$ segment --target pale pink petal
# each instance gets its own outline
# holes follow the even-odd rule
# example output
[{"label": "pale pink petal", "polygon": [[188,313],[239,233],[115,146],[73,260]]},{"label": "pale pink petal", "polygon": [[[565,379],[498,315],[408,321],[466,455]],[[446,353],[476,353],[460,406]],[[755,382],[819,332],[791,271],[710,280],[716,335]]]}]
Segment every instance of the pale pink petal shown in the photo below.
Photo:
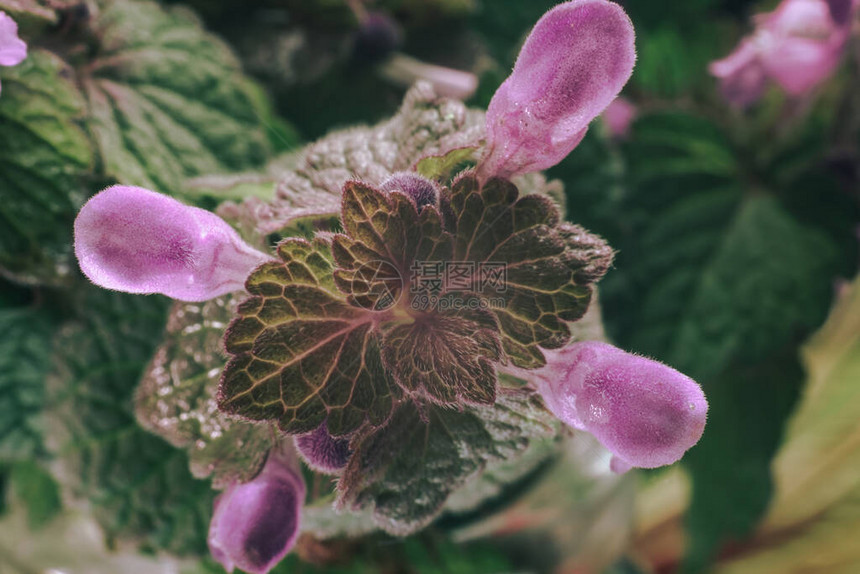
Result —
[{"label": "pale pink petal", "polygon": [[602,112],[618,94],[631,75],[635,59],[634,33],[632,24],[621,7],[605,0],[574,0],[559,5],[545,14],[535,26],[524,44],[512,73],[498,89],[489,106],[486,118],[487,150],[478,167],[478,175],[484,180],[494,176],[505,177],[544,169],[555,165],[571,152],[584,136],[590,122]]},{"label": "pale pink petal", "polygon": [[5,66],[14,66],[22,62],[27,57],[27,44],[18,37],[18,27],[16,22],[4,12],[0,11],[0,65]]},{"label": "pale pink petal", "polygon": [[612,466],[617,473],[632,467],[652,468],[670,464],[680,459],[687,450],[697,443],[703,432],[708,406],[702,390],[692,379],[659,362],[629,353],[602,342],[590,341],[573,344],[556,351],[544,351],[548,362],[546,366],[528,375],[536,384],[549,410],[563,422],[592,434],[616,456]]},{"label": "pale pink petal", "polygon": [[619,96],[603,112],[602,117],[606,125],[611,136],[615,138],[622,139],[628,137],[631,125],[637,114],[636,106],[626,98]]},{"label": "pale pink petal", "polygon": [[104,190],[89,200],[79,212],[74,226],[75,252],[82,271],[94,283],[105,288],[132,293],[160,293],[182,301],[203,301],[243,288],[245,279],[255,267],[272,258],[248,246],[229,225],[211,212],[185,205],[170,197],[137,187],[117,185]]},{"label": "pale pink petal", "polygon": [[709,67],[709,72],[720,80],[720,90],[724,97],[732,104],[739,107],[746,107],[760,98],[766,86],[767,76],[759,58],[755,44],[747,38],[726,58],[712,62]]}]

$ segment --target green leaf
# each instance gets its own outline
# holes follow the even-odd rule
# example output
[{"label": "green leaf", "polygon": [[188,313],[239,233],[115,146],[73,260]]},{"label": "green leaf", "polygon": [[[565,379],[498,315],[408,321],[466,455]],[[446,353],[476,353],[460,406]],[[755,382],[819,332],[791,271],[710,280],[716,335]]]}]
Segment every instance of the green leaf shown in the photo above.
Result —
[{"label": "green leaf", "polygon": [[547,414],[530,394],[508,391],[499,396],[494,407],[469,407],[460,411],[436,408],[421,411],[412,403],[404,403],[397,410],[388,425],[366,437],[355,440],[356,449],[338,485],[340,506],[354,510],[371,507],[374,522],[387,532],[400,536],[410,534],[427,525],[441,510],[451,494],[477,475],[491,462],[514,459],[526,450],[533,439],[553,434]]},{"label": "green leaf", "polygon": [[61,510],[62,506],[58,485],[47,471],[34,461],[23,461],[13,464],[10,479],[14,492],[18,499],[22,501],[27,510],[29,524],[34,530],[47,524]]},{"label": "green leaf", "polygon": [[224,371],[218,397],[221,411],[254,420],[276,420],[282,431],[295,434],[314,430],[326,419],[330,434],[338,436],[354,431],[367,422],[377,426],[383,423],[390,415],[397,392],[381,362],[378,333],[371,313],[348,304],[333,284],[331,255],[328,246],[321,240],[310,242],[294,239],[281,242],[277,250],[281,261],[262,265],[247,279],[246,286],[252,297],[240,305],[237,318],[230,324],[225,337],[226,350],[233,355]]},{"label": "green leaf", "polygon": [[270,151],[263,120],[269,113],[261,104],[259,93],[241,73],[239,64],[225,44],[207,33],[192,12],[180,8],[164,9],[149,1],[110,2],[94,23],[94,31],[99,40],[99,49],[82,79],[90,109],[91,125],[107,174],[129,185],[139,185],[165,192],[181,192],[184,180],[197,175],[239,170],[263,165]]},{"label": "green leaf", "polygon": [[0,0],[0,10],[9,13],[13,18],[17,19],[23,16],[45,21],[51,23],[55,23],[57,19],[56,8],[61,2],[54,3],[47,0]]},{"label": "green leaf", "polygon": [[162,437],[176,447],[188,449],[191,473],[198,478],[212,477],[213,488],[219,489],[235,482],[246,482],[259,472],[272,445],[273,431],[265,425],[254,425],[228,418],[218,410],[216,399],[218,381],[226,359],[222,349],[223,333],[238,304],[237,294],[218,298],[202,303],[174,303],[168,318],[165,339],[156,351],[144,374],[135,396],[135,411],[138,422],[145,428]]},{"label": "green leaf", "polygon": [[75,494],[86,498],[110,540],[131,541],[150,551],[161,549],[181,554],[206,552],[206,535],[214,493],[207,482],[194,479],[190,473],[186,454],[138,426],[133,413],[133,396],[136,385],[161,336],[167,307],[165,298],[134,296],[89,289],[79,303],[87,314],[85,318],[64,328],[57,337],[56,371],[48,383],[55,410],[52,414],[52,444],[56,444],[66,486]]},{"label": "green leaf", "polygon": [[452,186],[451,203],[457,222],[453,260],[477,264],[494,263],[503,266],[505,279],[502,289],[488,283],[481,286],[481,294],[488,298],[503,298],[504,304],[492,308],[499,322],[504,350],[512,362],[519,367],[536,368],[546,364],[540,348],[559,348],[568,342],[571,333],[564,321],[576,321],[586,312],[591,296],[590,284],[602,276],[612,261],[613,252],[601,238],[589,234],[579,226],[559,222],[559,213],[549,198],[534,194],[520,197],[516,186],[504,180],[491,180],[480,188],[474,176],[468,175],[458,179]]},{"label": "green leaf", "polygon": [[427,156],[419,160],[415,168],[418,173],[427,179],[443,181],[448,181],[458,172],[473,162],[477,151],[477,147],[465,147],[454,149],[442,155],[435,155]]},{"label": "green leaf", "polygon": [[50,368],[52,325],[43,314],[34,309],[2,309],[0,313],[0,333],[4,333],[0,341],[0,462],[5,462],[40,458],[46,454],[43,442],[43,420],[42,415],[45,404],[44,380]]},{"label": "green leaf", "polygon": [[619,210],[622,224],[628,228],[616,245],[620,250],[617,272],[608,276],[603,301],[612,333],[623,347],[661,359],[700,382],[710,403],[708,425],[701,441],[685,458],[694,478],[693,500],[689,517],[690,545],[686,566],[689,571],[702,571],[724,541],[746,537],[763,514],[772,491],[770,464],[803,377],[796,352],[802,337],[816,327],[824,317],[838,265],[837,251],[829,237],[799,222],[780,201],[782,188],[763,189],[765,178],[757,175],[715,125],[701,118],[687,114],[665,113],[641,117],[627,148],[630,189]]},{"label": "green leaf", "polygon": [[789,423],[784,442],[774,461],[775,495],[765,519],[742,553],[722,561],[714,572],[776,572],[797,573],[814,571],[827,574],[853,571],[860,562],[860,551],[856,543],[860,520],[860,445],[856,439],[860,402],[860,309],[860,283],[855,279],[850,285],[845,285],[824,326],[803,346],[803,357],[808,376],[799,404]]},{"label": "green leaf", "polygon": [[45,51],[34,48],[20,65],[3,69],[0,105],[0,187],[3,191],[3,200],[0,204],[0,267],[16,280],[34,283],[61,283],[69,278],[73,264],[71,260],[71,228],[75,213],[85,196],[82,192],[80,177],[88,172],[92,159],[91,145],[77,123],[86,109],[83,98],[72,80],[70,70],[59,58]]}]

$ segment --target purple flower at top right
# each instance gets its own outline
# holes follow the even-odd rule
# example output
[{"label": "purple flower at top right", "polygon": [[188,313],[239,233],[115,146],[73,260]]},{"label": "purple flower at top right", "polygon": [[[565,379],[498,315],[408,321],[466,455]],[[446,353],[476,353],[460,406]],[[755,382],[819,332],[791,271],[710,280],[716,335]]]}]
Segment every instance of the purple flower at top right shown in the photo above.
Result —
[{"label": "purple flower at top right", "polygon": [[784,0],[774,11],[755,16],[755,29],[751,35],[743,38],[737,48],[725,58],[712,62],[709,67],[710,73],[719,79],[722,93],[731,104],[740,107],[747,107],[759,99],[771,80],[790,96],[797,97],[805,95],[829,78],[837,68],[851,32],[852,25],[859,3],[855,0]]}]

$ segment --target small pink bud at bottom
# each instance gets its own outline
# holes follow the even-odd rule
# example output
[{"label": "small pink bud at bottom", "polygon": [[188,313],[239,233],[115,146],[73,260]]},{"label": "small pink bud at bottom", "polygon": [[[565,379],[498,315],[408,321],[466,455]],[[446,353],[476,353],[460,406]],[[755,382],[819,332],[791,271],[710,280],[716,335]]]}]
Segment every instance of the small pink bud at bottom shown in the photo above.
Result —
[{"label": "small pink bud at bottom", "polygon": [[213,213],[187,205],[167,196],[137,187],[116,185],[98,193],[83,206],[74,222],[75,252],[82,271],[94,283],[105,288],[132,293],[160,293],[182,301],[203,301],[243,288],[245,280],[253,269],[271,258],[246,244],[229,225]]},{"label": "small pink bud at bottom", "polygon": [[325,421],[317,429],[307,434],[296,436],[294,440],[297,449],[302,458],[312,470],[326,474],[336,474],[346,466],[351,452],[349,445],[349,439],[332,437],[327,430]]},{"label": "small pink bud at bottom", "polygon": [[707,403],[701,388],[692,379],[657,361],[631,354],[602,342],[591,341],[573,344],[559,351],[545,351],[549,364],[532,375],[538,381],[538,389],[551,412],[565,423],[592,434],[615,455],[612,464],[613,470],[620,473],[631,467],[653,468],[674,463],[701,438],[706,421]]},{"label": "small pink bud at bottom", "polygon": [[279,563],[293,546],[298,535],[302,508],[305,496],[305,488],[294,453],[284,453],[273,450],[260,474],[249,482],[231,485],[216,499],[208,536],[208,543],[212,556],[230,573],[237,567],[250,574],[266,574]]}]

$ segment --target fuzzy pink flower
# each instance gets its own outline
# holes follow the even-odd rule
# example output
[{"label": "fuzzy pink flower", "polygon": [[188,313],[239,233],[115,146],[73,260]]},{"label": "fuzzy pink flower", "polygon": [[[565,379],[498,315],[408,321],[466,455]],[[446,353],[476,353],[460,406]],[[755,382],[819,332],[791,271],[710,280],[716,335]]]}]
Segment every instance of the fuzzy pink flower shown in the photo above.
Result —
[{"label": "fuzzy pink flower", "polygon": [[246,244],[228,224],[211,212],[185,205],[167,196],[137,187],[116,185],[101,192],[89,200],[79,212],[74,226],[75,252],[82,271],[94,283],[102,287],[132,293],[160,293],[182,301],[203,301],[243,288],[245,279],[255,267],[271,258]]},{"label": "fuzzy pink flower", "polygon": [[615,471],[624,471],[631,467],[653,468],[674,463],[701,438],[706,421],[707,403],[700,386],[687,376],[659,362],[629,353],[605,343],[591,341],[575,343],[557,351],[544,351],[548,362],[545,367],[524,375],[535,382],[549,410],[562,421],[575,428],[589,432],[615,455],[611,465]]},{"label": "fuzzy pink flower", "polygon": [[573,0],[556,6],[540,19],[526,40],[512,73],[498,89],[489,106],[486,118],[487,149],[478,167],[478,175],[483,181],[493,176],[505,177],[550,168],[569,154],[583,138],[590,122],[612,102],[630,77],[635,61],[634,30],[629,18],[619,5],[603,0]]},{"label": "fuzzy pink flower", "polygon": [[609,105],[603,113],[602,116],[611,137],[618,139],[624,139],[628,137],[631,125],[637,114],[637,110],[635,105],[623,96],[619,96]]},{"label": "fuzzy pink flower", "polygon": [[16,22],[4,12],[0,10],[0,66],[15,66],[21,63],[27,57],[27,44],[18,37],[18,27]]},{"label": "fuzzy pink flower", "polygon": [[216,498],[208,536],[208,543],[211,554],[229,573],[237,567],[250,574],[266,574],[281,561],[293,546],[298,535],[306,489],[294,454],[273,451],[260,474],[249,482],[233,484]]},{"label": "fuzzy pink flower", "polygon": [[711,63],[709,71],[720,80],[721,90],[728,101],[736,106],[745,107],[759,99],[769,80],[774,82],[790,96],[799,97],[809,92],[830,77],[837,68],[848,39],[857,3],[849,0],[784,0],[775,11],[755,16],[756,29],[751,36],[743,39],[735,51],[725,58]]}]

